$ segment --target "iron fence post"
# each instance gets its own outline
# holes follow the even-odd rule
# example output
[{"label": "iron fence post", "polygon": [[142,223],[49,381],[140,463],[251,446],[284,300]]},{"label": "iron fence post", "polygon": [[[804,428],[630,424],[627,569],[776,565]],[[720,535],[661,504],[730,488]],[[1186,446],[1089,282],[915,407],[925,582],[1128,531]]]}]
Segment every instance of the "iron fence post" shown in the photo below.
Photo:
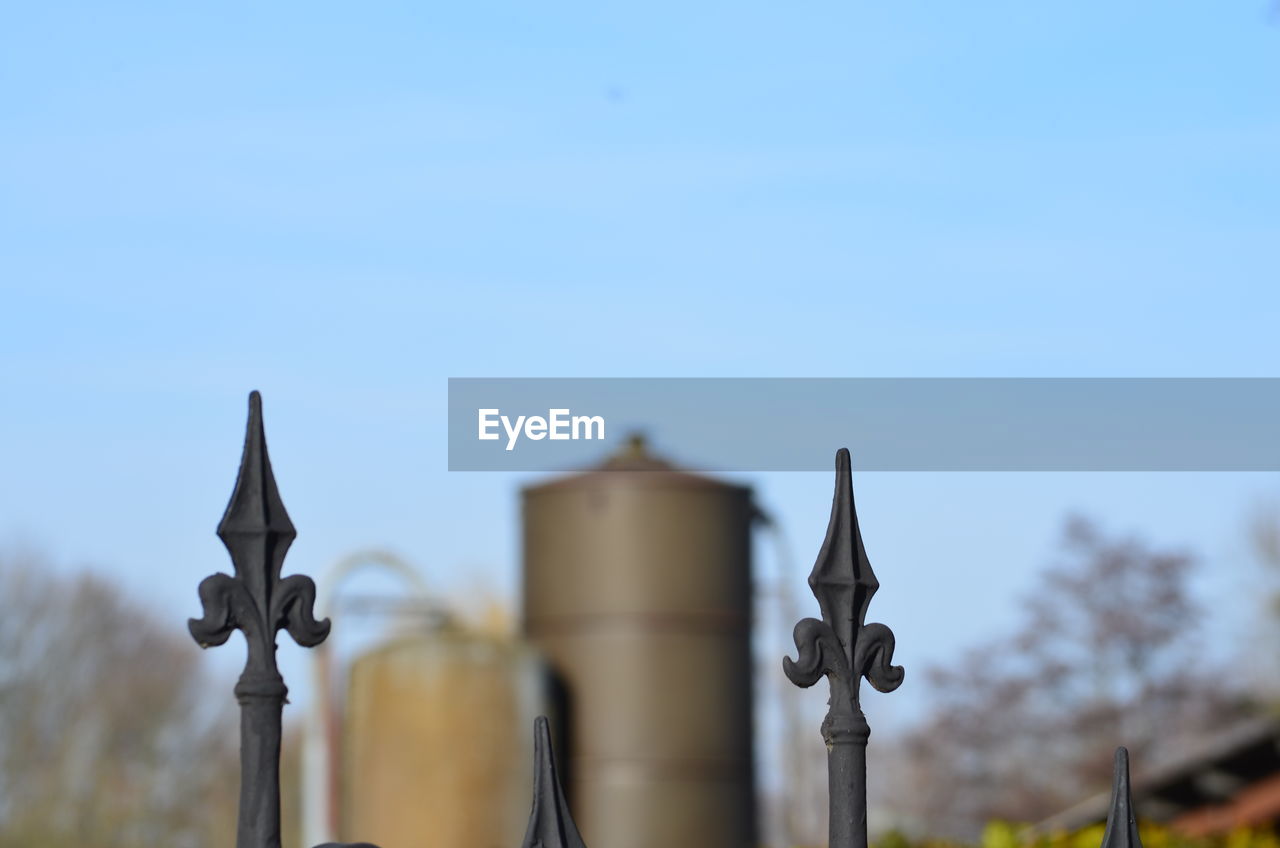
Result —
[{"label": "iron fence post", "polygon": [[315,646],[327,637],[330,622],[314,620],[315,585],[310,578],[298,574],[281,578],[282,561],[296,533],[282,502],[272,472],[263,429],[260,394],[251,393],[244,450],[234,491],[217,531],[232,558],[235,576],[219,573],[206,578],[199,586],[204,618],[189,620],[189,630],[201,648],[224,644],[234,630],[242,630],[248,647],[246,666],[234,690],[241,709],[241,776],[237,848],[280,848],[280,801],[279,768],[282,708],[288,691],[277,668],[275,634],[285,628],[301,646]]},{"label": "iron fence post", "polygon": [[865,677],[878,690],[889,693],[902,683],[903,667],[891,665],[894,643],[893,633],[883,623],[864,624],[868,604],[879,586],[864,549],[853,499],[849,451],[841,448],[836,457],[836,480],[831,517],[825,538],[808,581],[822,612],[822,620],[807,618],[798,622],[793,633],[798,653],[797,659],[783,658],[784,673],[798,686],[809,687],[826,675],[830,689],[829,710],[820,728],[828,750],[829,808],[829,848],[867,848],[866,748],[871,731],[859,704],[860,678]]},{"label": "iron fence post", "polygon": [[[280,769],[282,711],[288,692],[277,666],[275,636],[283,628],[303,647],[314,647],[326,639],[331,622],[313,618],[317,591],[311,578],[300,575],[281,577],[283,559],[296,533],[281,500],[269,460],[263,426],[260,394],[251,392],[243,456],[233,493],[217,531],[232,558],[234,577],[220,572],[204,579],[198,588],[204,617],[188,621],[190,633],[202,648],[224,644],[236,629],[243,632],[248,647],[246,664],[234,691],[241,708],[240,787],[237,848],[280,848]],[[526,848],[584,848],[556,775],[547,720],[540,716],[535,726],[535,766],[534,799],[525,842]],[[378,848],[371,843],[326,843],[316,848]]]}]

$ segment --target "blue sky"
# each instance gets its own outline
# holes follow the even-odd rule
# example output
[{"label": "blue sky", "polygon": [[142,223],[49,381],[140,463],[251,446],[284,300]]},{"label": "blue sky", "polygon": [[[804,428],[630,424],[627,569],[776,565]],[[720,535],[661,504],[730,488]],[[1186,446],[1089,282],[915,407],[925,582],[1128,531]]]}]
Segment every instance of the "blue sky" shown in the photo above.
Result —
[{"label": "blue sky", "polygon": [[[449,592],[482,585],[514,593],[519,525],[512,477],[446,473],[445,382],[449,376],[1277,376],[1280,30],[1264,1],[1010,3],[464,4],[16,4],[0,28],[0,438],[4,445],[0,540],[109,572],[176,622],[196,613],[195,583],[228,563],[212,532],[231,489],[249,389],[262,389],[276,474],[300,535],[287,567],[315,574],[350,549],[374,543],[401,550]],[[1248,509],[1275,489],[1275,475],[877,475],[857,479],[868,544],[884,587],[871,612],[894,627],[909,672],[1009,623],[1069,508],[1207,558],[1199,585],[1229,646],[1245,644],[1251,580],[1243,534]],[[831,489],[826,474],[750,476],[785,524],[804,572],[820,540]],[[906,685],[895,697],[910,708],[921,691]]]}]

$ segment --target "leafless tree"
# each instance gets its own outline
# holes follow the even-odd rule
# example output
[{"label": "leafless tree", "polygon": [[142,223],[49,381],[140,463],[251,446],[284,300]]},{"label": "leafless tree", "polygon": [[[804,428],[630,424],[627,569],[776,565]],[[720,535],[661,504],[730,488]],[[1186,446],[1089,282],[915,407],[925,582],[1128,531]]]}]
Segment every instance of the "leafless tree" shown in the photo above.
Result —
[{"label": "leafless tree", "polygon": [[236,780],[236,730],[230,686],[204,686],[199,650],[184,637],[180,622],[160,624],[151,613],[100,578],[91,575],[57,576],[37,557],[20,555],[0,558],[0,848],[93,846],[108,848],[159,845],[189,848],[231,844],[234,840]]},{"label": "leafless tree", "polygon": [[1025,601],[1023,625],[1010,637],[968,650],[951,666],[931,669],[928,675],[935,705],[929,717],[907,737],[898,780],[910,789],[900,794],[900,814],[931,834],[970,837],[988,820],[1036,821],[1107,786],[1114,746],[1127,745],[1140,769],[1175,754],[1198,735],[1242,711],[1241,697],[1223,688],[1197,635],[1200,611],[1186,586],[1194,561],[1186,552],[1154,549],[1137,540],[1108,538],[1086,520],[1071,518],[1065,524],[1060,557],[1046,569],[1035,593]]}]

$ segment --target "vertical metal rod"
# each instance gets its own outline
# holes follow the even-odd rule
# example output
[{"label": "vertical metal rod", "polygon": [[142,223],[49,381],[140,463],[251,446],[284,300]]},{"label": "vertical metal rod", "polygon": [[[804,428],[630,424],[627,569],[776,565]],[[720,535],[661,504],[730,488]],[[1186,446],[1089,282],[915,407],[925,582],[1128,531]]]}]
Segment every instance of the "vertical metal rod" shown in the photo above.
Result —
[{"label": "vertical metal rod", "polygon": [[241,708],[241,786],[237,842],[239,848],[246,846],[272,848],[280,845],[280,804],[279,773],[282,709],[288,691],[278,674],[274,680],[267,678],[247,680],[243,675],[234,690]]},{"label": "vertical metal rod", "polygon": [[[311,657],[313,694],[303,728],[302,833],[304,845],[331,844],[340,830],[338,769],[340,765],[339,729],[335,718],[331,695],[332,671],[332,642],[317,646]],[[416,597],[426,598],[425,581],[414,567],[396,555],[384,550],[368,549],[344,556],[323,573],[315,604],[316,613],[328,614],[341,581],[360,569],[372,566],[396,573],[411,587]]]},{"label": "vertical metal rod", "polygon": [[[336,737],[332,712],[330,659],[332,646],[328,643],[317,646],[312,656],[312,695],[304,725],[302,744],[302,836],[304,845],[329,843],[338,837],[334,813],[337,808],[335,788],[334,757]],[[324,611],[323,600],[317,600],[317,609]]]},{"label": "vertical metal rod", "polygon": [[903,667],[891,665],[894,643],[893,633],[883,623],[864,624],[868,604],[879,586],[864,549],[853,499],[849,451],[843,448],[836,454],[836,480],[831,517],[825,538],[808,581],[822,612],[822,621],[808,617],[798,622],[793,634],[798,653],[797,659],[783,658],[784,673],[798,686],[809,687],[826,675],[830,689],[830,707],[820,730],[828,749],[829,809],[829,848],[867,848],[866,746],[871,732],[859,703],[860,680],[864,677],[878,690],[889,693],[902,683]]},{"label": "vertical metal rod", "polygon": [[329,622],[314,620],[315,585],[310,578],[298,574],[281,578],[282,561],[296,533],[283,505],[272,473],[263,430],[260,395],[254,391],[249,398],[249,413],[244,450],[235,488],[217,531],[232,557],[235,576],[219,573],[206,578],[199,586],[204,618],[189,620],[190,634],[203,648],[223,644],[237,628],[244,633],[248,649],[246,665],[234,691],[241,708],[241,777],[237,848],[280,848],[280,801],[279,768],[282,708],[288,692],[276,664],[275,633],[284,628],[301,646],[316,646],[328,636]]},{"label": "vertical metal rod", "polygon": [[866,748],[871,730],[859,708],[855,713],[834,717],[830,712],[821,730],[828,749],[829,811],[829,845],[834,846],[850,846],[854,848],[865,848],[868,842],[866,812]]}]

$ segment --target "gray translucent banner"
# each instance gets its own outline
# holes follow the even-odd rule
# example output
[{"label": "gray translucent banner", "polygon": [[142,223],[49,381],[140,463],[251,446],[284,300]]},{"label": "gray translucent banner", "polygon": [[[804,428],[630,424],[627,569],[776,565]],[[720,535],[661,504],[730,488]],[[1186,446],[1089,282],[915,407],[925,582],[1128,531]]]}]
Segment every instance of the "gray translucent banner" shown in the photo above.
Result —
[{"label": "gray translucent banner", "polygon": [[457,471],[566,471],[596,466],[637,431],[646,434],[662,455],[693,471],[791,471],[830,470],[837,447],[851,448],[855,470],[890,471],[1280,471],[1280,379],[667,379],[457,378],[449,380],[449,469]]}]

